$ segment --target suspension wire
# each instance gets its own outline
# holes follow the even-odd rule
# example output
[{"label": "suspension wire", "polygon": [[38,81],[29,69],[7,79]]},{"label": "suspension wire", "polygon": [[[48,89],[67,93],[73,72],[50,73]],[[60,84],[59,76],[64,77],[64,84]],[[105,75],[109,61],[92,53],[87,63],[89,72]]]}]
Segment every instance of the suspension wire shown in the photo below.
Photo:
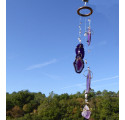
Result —
[{"label": "suspension wire", "polygon": [[85,34],[87,30],[86,27],[86,17],[85,19]]},{"label": "suspension wire", "polygon": [[[86,31],[86,16],[85,18],[85,33]],[[86,2],[85,1],[84,6],[86,6]]]},{"label": "suspension wire", "polygon": [[81,29],[82,31],[81,26],[82,22],[81,21],[81,17],[80,15],[79,24],[79,36],[78,39],[80,44],[81,42]]}]

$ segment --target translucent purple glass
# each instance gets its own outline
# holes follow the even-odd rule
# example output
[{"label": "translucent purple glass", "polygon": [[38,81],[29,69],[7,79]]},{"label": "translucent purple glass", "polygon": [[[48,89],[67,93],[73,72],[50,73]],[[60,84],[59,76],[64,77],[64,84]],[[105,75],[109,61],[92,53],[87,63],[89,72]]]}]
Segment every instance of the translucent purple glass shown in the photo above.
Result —
[{"label": "translucent purple glass", "polygon": [[91,41],[91,29],[89,28],[88,27],[87,38],[88,36],[87,40],[88,46],[90,45]]},{"label": "translucent purple glass", "polygon": [[87,78],[86,88],[86,92],[87,94],[90,90],[91,78],[91,73],[89,69],[88,71]]},{"label": "translucent purple glass", "polygon": [[87,119],[89,119],[91,114],[91,112],[89,111],[83,111],[82,114],[83,117]]},{"label": "translucent purple glass", "polygon": [[91,113],[88,106],[86,104],[84,108],[83,107],[82,115],[84,118],[89,119],[91,114]]},{"label": "translucent purple glass", "polygon": [[78,44],[75,50],[77,56],[78,55],[80,54],[82,59],[84,58],[84,52],[85,54],[84,49],[84,48],[82,43]]},{"label": "translucent purple glass", "polygon": [[75,59],[74,66],[75,70],[77,73],[81,73],[84,67],[84,61],[80,58],[82,57],[77,56],[76,61]]}]

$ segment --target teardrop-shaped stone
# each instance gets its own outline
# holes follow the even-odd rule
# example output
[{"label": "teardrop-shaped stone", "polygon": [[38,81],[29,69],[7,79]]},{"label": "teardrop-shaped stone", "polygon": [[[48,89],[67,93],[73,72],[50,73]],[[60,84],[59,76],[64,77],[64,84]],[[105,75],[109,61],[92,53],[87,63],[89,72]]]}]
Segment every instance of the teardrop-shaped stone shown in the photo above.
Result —
[{"label": "teardrop-shaped stone", "polygon": [[84,62],[81,57],[78,56],[75,61],[74,64],[75,71],[78,73],[81,73],[84,67]]}]

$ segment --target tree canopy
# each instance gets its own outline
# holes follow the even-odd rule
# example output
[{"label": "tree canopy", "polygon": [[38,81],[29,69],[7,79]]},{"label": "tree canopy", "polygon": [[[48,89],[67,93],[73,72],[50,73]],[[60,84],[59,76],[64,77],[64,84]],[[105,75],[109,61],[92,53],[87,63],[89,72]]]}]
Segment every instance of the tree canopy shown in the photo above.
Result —
[{"label": "tree canopy", "polygon": [[[85,103],[84,92],[83,93],[77,92],[76,94],[72,94],[70,95],[66,93],[59,95],[54,93],[53,91],[51,92],[50,93],[48,97],[44,94],[40,92],[36,93],[30,92],[27,90],[25,91],[13,92],[12,94],[6,93],[6,112],[7,120],[81,120],[85,119],[81,116],[81,113]],[[94,92],[92,89],[88,96],[92,114],[90,120],[119,120],[119,90],[117,93],[110,91],[108,92],[107,90]]]}]

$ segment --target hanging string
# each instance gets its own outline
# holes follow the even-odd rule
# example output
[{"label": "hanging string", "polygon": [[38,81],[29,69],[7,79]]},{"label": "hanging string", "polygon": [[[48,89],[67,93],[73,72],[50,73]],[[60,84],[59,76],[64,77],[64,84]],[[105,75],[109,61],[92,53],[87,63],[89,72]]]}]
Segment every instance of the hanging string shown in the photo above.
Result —
[{"label": "hanging string", "polygon": [[[86,35],[88,39],[87,40],[88,45],[90,45],[91,40],[90,25],[90,20],[89,18],[87,22],[86,18],[87,19],[86,17],[91,15],[93,11],[90,7],[86,6],[86,3],[89,1],[87,0],[81,0],[84,2],[84,6],[79,8],[77,11],[78,15],[80,15],[79,26],[79,33],[78,40],[80,44],[79,43],[76,49],[77,58],[73,64],[74,64],[75,69],[77,73],[81,73],[81,72],[84,67],[84,61],[80,61],[84,58],[81,59],[82,54],[79,53],[82,51],[84,56],[84,51],[83,44],[81,44],[81,35],[82,31],[81,27],[82,23],[81,20],[81,16],[84,17],[85,15],[84,21],[85,19],[85,31],[84,35],[86,38]],[[86,77],[86,83],[85,98],[85,104],[86,104],[83,109],[82,114],[82,115],[85,119],[89,119],[91,114],[91,112],[89,108],[91,106],[87,106],[89,105],[88,98],[88,96],[87,98],[89,92],[91,89],[91,81],[92,77],[91,72],[88,66],[88,73]],[[88,14],[85,13],[87,12],[86,9],[89,9],[90,11],[90,13]],[[79,10],[83,10],[84,8],[83,14],[79,12],[81,11]],[[86,65],[87,64],[87,60],[85,60]],[[88,27],[88,23],[89,21],[89,25]]]},{"label": "hanging string", "polygon": [[86,25],[86,17],[85,20],[85,31],[84,36],[87,36],[87,32]]},{"label": "hanging string", "polygon": [[[87,36],[87,32],[86,25],[86,16],[85,19],[85,31],[84,36]],[[85,1],[84,6],[86,6],[86,2]],[[86,13],[86,10],[85,11]]]},{"label": "hanging string", "polygon": [[86,2],[85,1],[84,6],[86,6]]},{"label": "hanging string", "polygon": [[88,22],[89,22],[89,26],[90,28],[91,19],[89,17]]},{"label": "hanging string", "polygon": [[82,22],[81,21],[81,17],[80,15],[79,26],[79,36],[78,39],[80,44],[81,42],[81,32],[82,34],[81,30],[82,32],[81,26]]}]

